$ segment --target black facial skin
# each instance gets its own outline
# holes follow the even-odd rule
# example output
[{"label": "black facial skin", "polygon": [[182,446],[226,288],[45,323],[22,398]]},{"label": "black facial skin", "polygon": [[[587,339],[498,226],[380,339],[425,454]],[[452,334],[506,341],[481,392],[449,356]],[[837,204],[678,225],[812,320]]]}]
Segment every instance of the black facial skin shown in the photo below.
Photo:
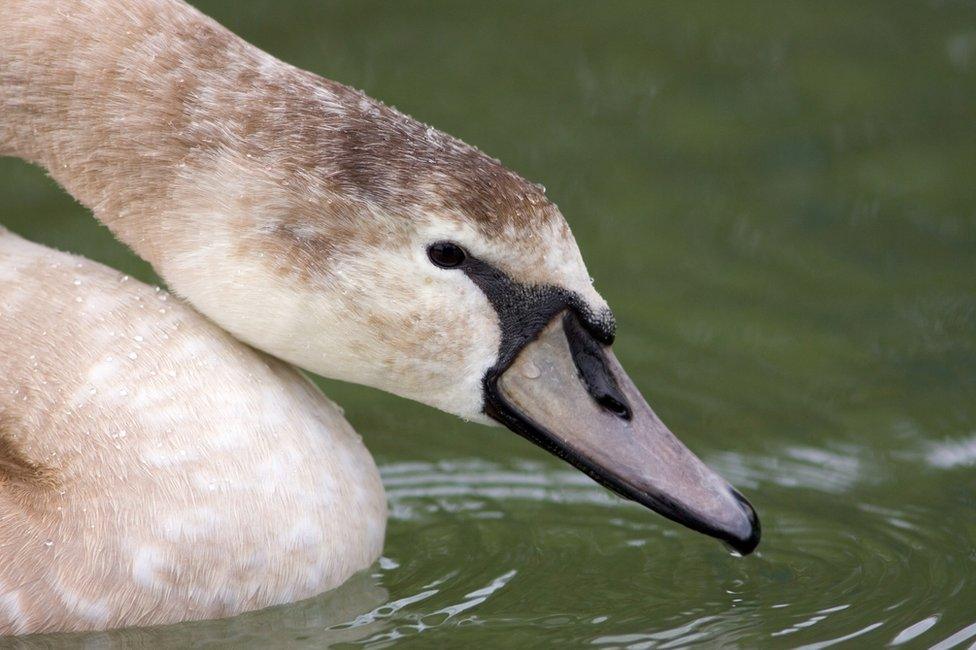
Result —
[{"label": "black facial skin", "polygon": [[499,317],[502,337],[496,364],[487,374],[501,374],[511,363],[523,347],[536,338],[558,313],[567,310],[575,314],[586,333],[595,340],[606,345],[612,344],[615,333],[615,322],[609,310],[596,315],[576,293],[551,285],[525,285],[515,282],[502,272],[484,261],[469,255],[460,267],[484,293]]},{"label": "black facial skin", "polygon": [[485,294],[498,316],[502,334],[497,361],[486,373],[483,382],[485,393],[485,414],[505,423],[497,412],[500,404],[492,398],[497,380],[511,364],[524,346],[533,341],[558,313],[565,311],[564,326],[576,366],[583,384],[596,402],[619,417],[630,419],[630,408],[607,367],[600,346],[613,344],[615,330],[614,318],[609,311],[596,315],[575,292],[551,285],[528,286],[515,282],[495,267],[469,254],[455,243],[443,241],[428,246],[428,255],[433,263],[443,268],[457,268],[465,273]]}]

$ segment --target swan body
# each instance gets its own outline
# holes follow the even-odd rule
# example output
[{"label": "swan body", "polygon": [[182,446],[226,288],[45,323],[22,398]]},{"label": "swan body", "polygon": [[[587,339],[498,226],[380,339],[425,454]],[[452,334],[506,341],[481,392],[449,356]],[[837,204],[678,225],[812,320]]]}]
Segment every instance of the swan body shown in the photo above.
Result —
[{"label": "swan body", "polygon": [[337,407],[290,366],[244,346],[177,299],[93,262],[36,245],[0,229],[0,437],[0,606],[0,634],[95,629],[218,617],[311,596],[334,587],[375,560],[382,547],[386,514],[384,492],[374,462]]},{"label": "swan body", "polygon": [[0,633],[94,629],[223,616],[307,596],[334,586],[378,557],[386,509],[375,466],[339,412],[284,361],[318,374],[381,388],[481,423],[503,425],[568,462],[625,497],[749,554],[759,542],[759,522],[747,501],[689,451],[654,414],[611,352],[615,318],[594,288],[568,224],[542,190],[475,148],[397,112],[358,91],[285,64],[234,35],[181,0],[4,0],[0,25],[0,155],[17,156],[42,167],[158,272],[183,304],[89,262],[41,248],[4,233],[0,242]]}]

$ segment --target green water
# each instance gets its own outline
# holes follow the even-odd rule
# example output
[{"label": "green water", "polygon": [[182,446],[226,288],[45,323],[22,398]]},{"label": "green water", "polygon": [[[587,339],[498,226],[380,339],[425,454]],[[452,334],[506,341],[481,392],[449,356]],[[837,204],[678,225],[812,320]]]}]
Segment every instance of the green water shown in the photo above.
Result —
[{"label": "green water", "polygon": [[[223,2],[199,4],[234,30],[283,59],[357,87],[488,151],[531,179],[543,182],[569,219],[597,284],[619,317],[618,355],[670,428],[749,496],[762,516],[765,540],[755,556],[733,559],[718,544],[611,496],[560,462],[504,430],[479,427],[366,388],[321,382],[363,436],[382,467],[392,510],[384,561],[331,595],[227,621],[38,641],[43,644],[84,641],[95,647],[141,642],[155,645],[328,644],[534,647],[549,645],[649,648],[698,644],[753,647],[840,646],[973,647],[976,642],[976,6],[966,2],[688,3]],[[81,253],[149,280],[152,274],[36,169],[5,159],[0,162],[0,222],[29,238]]]}]

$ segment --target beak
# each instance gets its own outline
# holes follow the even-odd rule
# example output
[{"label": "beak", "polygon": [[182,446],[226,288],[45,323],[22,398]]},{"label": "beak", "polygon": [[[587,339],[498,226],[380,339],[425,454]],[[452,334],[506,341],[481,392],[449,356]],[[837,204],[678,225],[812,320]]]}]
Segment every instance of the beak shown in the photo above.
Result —
[{"label": "beak", "polygon": [[511,429],[573,465],[620,496],[639,503],[687,527],[722,540],[742,555],[749,554],[759,545],[760,523],[750,503],[679,441],[650,408],[608,347],[598,342],[571,312],[564,312],[547,325],[535,340],[525,345],[508,367],[486,379],[487,413]]}]

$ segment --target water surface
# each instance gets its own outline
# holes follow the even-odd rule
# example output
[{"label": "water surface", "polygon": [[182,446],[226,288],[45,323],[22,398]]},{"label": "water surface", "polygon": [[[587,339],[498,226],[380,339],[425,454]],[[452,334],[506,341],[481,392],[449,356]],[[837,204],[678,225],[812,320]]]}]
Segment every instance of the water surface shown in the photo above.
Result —
[{"label": "water surface", "polygon": [[[290,62],[355,86],[484,149],[531,179],[545,183],[573,227],[598,286],[620,321],[617,354],[662,417],[690,446],[747,494],[763,517],[764,542],[755,556],[734,559],[714,542],[613,497],[555,459],[504,430],[479,427],[372,390],[324,381],[381,464],[392,508],[384,560],[333,594],[227,621],[45,640],[55,646],[83,642],[96,647],[142,642],[165,646],[263,644],[523,647],[559,643],[600,648],[669,648],[695,644],[819,648],[831,646],[973,647],[976,642],[976,7],[964,2],[743,3],[335,2],[250,0],[199,4],[245,37]],[[152,282],[152,274],[36,169],[5,159],[0,162],[0,222],[31,239],[84,254]]]}]

